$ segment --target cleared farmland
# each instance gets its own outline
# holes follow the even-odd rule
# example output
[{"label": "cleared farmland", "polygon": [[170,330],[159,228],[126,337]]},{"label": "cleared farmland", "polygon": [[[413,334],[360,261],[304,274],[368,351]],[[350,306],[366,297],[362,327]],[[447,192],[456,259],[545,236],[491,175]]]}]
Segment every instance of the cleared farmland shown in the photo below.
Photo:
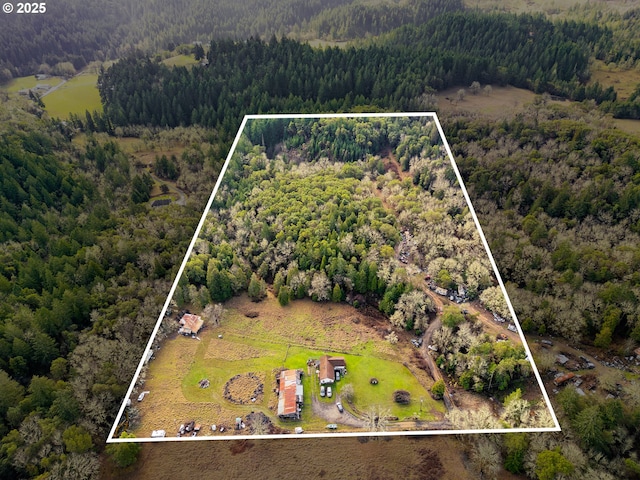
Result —
[{"label": "cleared farmland", "polygon": [[[312,395],[323,404],[335,402],[344,386],[350,383],[354,391],[353,403],[344,405],[350,412],[365,412],[372,406],[384,409],[400,420],[411,418],[423,421],[439,419],[445,407],[432,399],[428,392],[431,382],[425,373],[405,361],[410,355],[408,343],[391,345],[383,337],[384,331],[351,306],[315,303],[309,300],[297,301],[283,308],[271,296],[259,304],[253,303],[245,295],[230,300],[220,326],[206,329],[199,335],[199,340],[180,336],[166,341],[150,365],[144,389],[152,392],[138,406],[142,413],[140,424],[136,430],[138,436],[147,437],[153,429],[163,428],[171,434],[186,420],[194,419],[207,427],[213,424],[232,425],[236,417],[242,417],[253,411],[260,411],[266,414],[276,426],[288,430],[300,425],[307,431],[323,432],[327,421],[311,413]],[[274,413],[277,402],[275,373],[281,367],[304,369],[303,384],[305,388],[305,405],[300,422],[279,421]],[[349,374],[334,385],[334,395],[331,399],[319,397],[315,369],[307,366],[307,359],[318,358],[324,354],[344,356]],[[412,400],[407,406],[393,402],[393,392],[399,389],[410,391]],[[254,395],[256,384],[247,378],[263,381],[259,395]],[[198,383],[204,379],[209,380],[209,388],[201,388]],[[257,318],[245,317],[249,311],[259,313]],[[380,382],[371,386],[369,380],[375,376]],[[252,392],[239,390],[244,385]],[[211,434],[210,429],[200,434]],[[227,395],[232,390],[234,397]]]},{"label": "cleared farmland", "polygon": [[58,89],[43,98],[43,102],[47,111],[51,117],[66,118],[71,114],[84,115],[86,111],[102,111],[102,107],[99,94],[97,87],[97,82],[98,76],[93,74],[81,74],[71,79]]}]

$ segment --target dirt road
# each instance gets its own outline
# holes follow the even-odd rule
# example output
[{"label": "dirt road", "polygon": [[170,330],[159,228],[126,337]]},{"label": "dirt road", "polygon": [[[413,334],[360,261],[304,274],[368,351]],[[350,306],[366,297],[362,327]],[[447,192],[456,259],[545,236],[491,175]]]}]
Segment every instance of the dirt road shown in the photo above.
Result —
[{"label": "dirt road", "polygon": [[67,81],[69,80],[65,79],[58,84],[52,87],[41,95],[40,94],[40,98],[44,98],[46,96],[62,87],[63,85],[67,83]]},{"label": "dirt road", "polygon": [[[176,204],[182,206],[186,205],[186,193],[181,190],[174,185],[171,185],[162,180],[158,177],[151,171],[149,173],[154,181],[160,184],[166,184],[169,189],[169,192],[173,193],[174,191],[178,196],[178,200],[175,201]],[[153,197],[150,201],[151,202],[153,201]]]}]

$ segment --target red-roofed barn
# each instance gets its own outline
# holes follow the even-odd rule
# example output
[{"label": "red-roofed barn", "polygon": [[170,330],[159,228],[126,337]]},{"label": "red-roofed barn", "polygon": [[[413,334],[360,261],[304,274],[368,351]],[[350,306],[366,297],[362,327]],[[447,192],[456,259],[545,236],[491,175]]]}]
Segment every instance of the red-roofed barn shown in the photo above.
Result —
[{"label": "red-roofed barn", "polygon": [[302,370],[285,370],[280,373],[279,382],[278,416],[283,419],[300,419],[300,407],[303,402],[303,388],[301,378],[302,374]]}]

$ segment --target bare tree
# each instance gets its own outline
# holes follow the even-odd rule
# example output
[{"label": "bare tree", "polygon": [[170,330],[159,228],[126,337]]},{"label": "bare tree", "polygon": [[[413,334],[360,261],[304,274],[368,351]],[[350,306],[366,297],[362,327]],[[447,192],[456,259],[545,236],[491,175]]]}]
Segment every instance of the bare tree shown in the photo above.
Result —
[{"label": "bare tree", "polygon": [[224,311],[223,305],[219,303],[217,304],[208,304],[205,308],[202,313],[202,317],[207,321],[208,321],[210,325],[215,326],[219,325],[223,315]]},{"label": "bare tree", "polygon": [[311,282],[311,287],[309,293],[314,299],[318,301],[322,301],[329,300],[331,293],[331,283],[328,278],[325,272],[324,271],[320,272],[315,273]]},{"label": "bare tree", "polygon": [[501,467],[502,459],[498,448],[491,437],[483,436],[477,439],[472,446],[470,454],[471,466],[481,479],[488,478],[495,478]]},{"label": "bare tree", "polygon": [[100,463],[97,453],[91,452],[81,454],[73,453],[63,456],[65,460],[55,464],[51,469],[48,478],[52,480],[79,480],[96,479],[100,477]]},{"label": "bare tree", "polygon": [[401,295],[396,305],[396,310],[389,320],[395,325],[404,328],[423,329],[427,326],[429,313],[435,311],[435,306],[432,300],[422,290],[414,290]]},{"label": "bare tree", "polygon": [[484,405],[479,408],[474,410],[463,410],[455,409],[447,412],[446,416],[454,428],[463,430],[492,429],[500,428],[501,426],[500,422],[493,414],[491,410],[488,406]]},{"label": "bare tree", "polygon": [[394,330],[392,332],[385,336],[385,339],[391,344],[397,344],[398,342],[398,337]]},{"label": "bare tree", "polygon": [[389,421],[388,418],[391,412],[386,408],[379,406],[381,405],[374,406],[372,405],[364,415],[364,419],[366,423],[366,427],[373,432],[383,432],[387,430]]},{"label": "bare tree", "polygon": [[348,382],[348,384],[343,385],[341,389],[340,390],[341,394],[341,398],[350,403],[354,401],[355,395],[354,389],[352,384]]},{"label": "bare tree", "polygon": [[483,291],[479,298],[486,308],[509,320],[511,318],[505,298],[499,285],[494,287],[490,287]]}]

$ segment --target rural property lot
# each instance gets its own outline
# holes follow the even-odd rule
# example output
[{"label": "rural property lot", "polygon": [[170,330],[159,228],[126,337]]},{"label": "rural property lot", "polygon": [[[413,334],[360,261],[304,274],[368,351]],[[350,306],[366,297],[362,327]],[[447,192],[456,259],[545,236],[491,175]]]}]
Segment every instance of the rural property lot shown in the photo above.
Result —
[{"label": "rural property lot", "polygon": [[[387,326],[379,320],[369,318],[349,305],[319,304],[305,299],[283,308],[272,296],[257,304],[252,302],[244,295],[228,301],[221,326],[204,330],[199,336],[200,340],[180,336],[165,342],[149,366],[144,389],[151,392],[137,406],[141,412],[141,422],[134,432],[140,437],[149,436],[152,430],[164,429],[172,435],[184,421],[193,419],[206,427],[200,435],[211,435],[210,424],[233,426],[236,417],[243,417],[254,411],[263,411],[279,427],[289,431],[300,425],[307,431],[326,432],[327,419],[314,416],[311,411],[312,397],[324,405],[334,404],[344,385],[351,383],[356,393],[352,406],[343,401],[348,411],[365,410],[368,405],[374,404],[389,409],[389,415],[402,420],[410,417],[424,422],[441,419],[445,407],[432,399],[428,392],[431,382],[427,375],[414,365],[403,366],[404,358],[410,358],[411,348],[407,341],[392,345],[385,341]],[[275,421],[274,408],[277,403],[274,372],[279,368],[304,368],[305,405],[301,422]],[[334,397],[320,398],[315,371],[306,367],[307,359],[319,357],[325,353],[345,356],[349,374],[334,385]],[[243,399],[246,404],[238,404],[224,397],[225,385],[235,376],[249,373],[258,378],[263,385],[263,394],[250,402],[256,385],[246,381],[246,392],[236,391],[236,399]],[[407,406],[394,403],[391,394],[399,388],[411,392],[414,401]],[[200,388],[198,383],[205,378],[211,381],[209,388]],[[372,386],[368,380],[374,375],[380,382]],[[248,312],[260,312],[256,318],[245,317]],[[348,429],[336,420],[340,432]]]},{"label": "rural property lot", "polygon": [[164,334],[151,341],[147,364],[128,395],[133,404],[116,428],[134,433],[137,438],[189,436],[224,438],[289,434],[361,434],[516,428],[550,428],[533,370],[497,281],[438,126],[430,114],[416,116],[267,118],[253,119],[238,136],[223,178],[216,187],[171,295],[171,308],[158,326]]}]

